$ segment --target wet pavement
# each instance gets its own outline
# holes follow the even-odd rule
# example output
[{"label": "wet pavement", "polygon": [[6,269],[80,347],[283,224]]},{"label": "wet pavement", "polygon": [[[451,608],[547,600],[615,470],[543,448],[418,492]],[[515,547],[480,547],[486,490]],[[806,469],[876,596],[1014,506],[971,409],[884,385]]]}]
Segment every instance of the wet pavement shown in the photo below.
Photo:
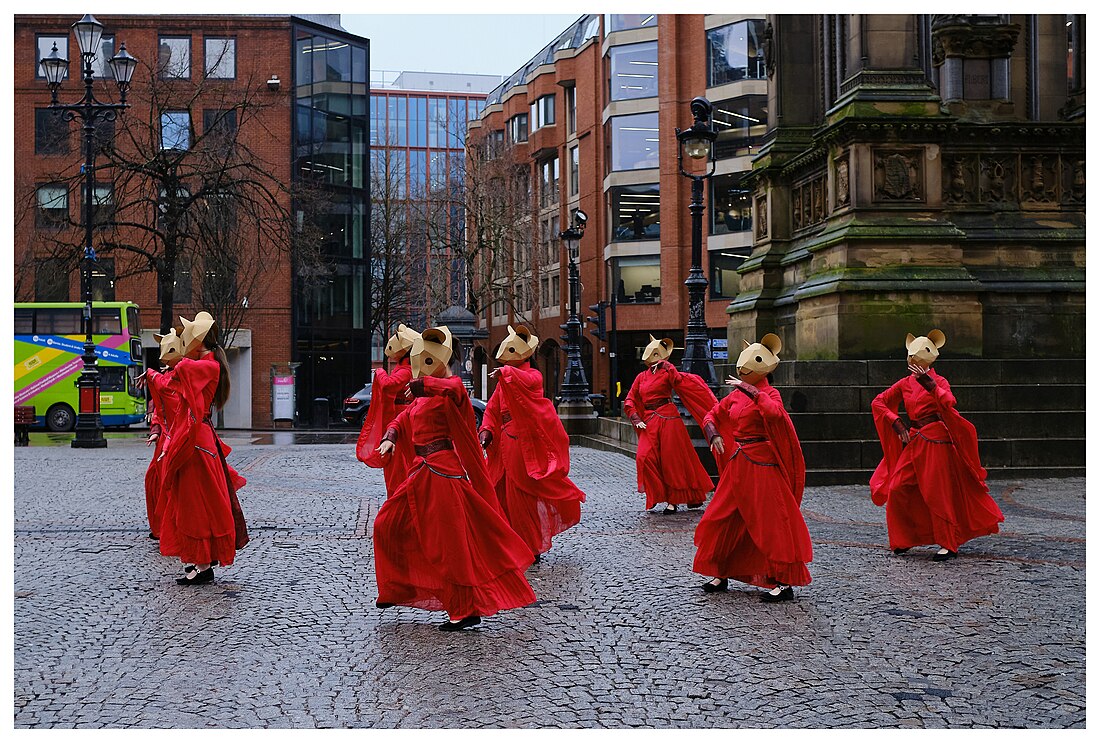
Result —
[{"label": "wet pavement", "polygon": [[555,539],[553,550],[527,573],[539,602],[489,619],[477,630],[444,635],[435,629],[443,615],[405,608],[376,609],[371,524],[384,496],[382,475],[354,460],[352,429],[321,432],[226,432],[232,462],[249,481],[240,496],[254,539],[211,586],[176,587],[180,564],[161,555],[146,534],[142,480],[150,452],[139,435],[113,439],[106,450],[72,450],[66,442],[15,449],[14,724],[19,727],[1081,727],[1085,726],[1085,480],[996,481],[990,489],[1007,516],[1003,533],[973,541],[952,562],[930,562],[931,548],[896,557],[887,550],[884,517],[861,485],[808,488],[802,505],[814,543],[813,581],[792,604],[763,605],[755,589],[738,585],[726,594],[704,594],[690,568],[698,510],[665,517],[643,511],[644,497],[634,493],[634,460],[615,454],[573,447],[573,478],[588,495],[580,525]]}]

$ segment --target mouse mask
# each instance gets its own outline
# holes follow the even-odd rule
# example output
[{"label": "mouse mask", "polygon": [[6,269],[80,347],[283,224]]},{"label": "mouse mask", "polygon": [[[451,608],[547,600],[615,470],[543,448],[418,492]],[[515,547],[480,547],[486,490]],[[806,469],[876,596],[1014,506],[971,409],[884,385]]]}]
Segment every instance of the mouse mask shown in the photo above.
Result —
[{"label": "mouse mask", "polygon": [[160,362],[172,366],[183,357],[183,344],[182,340],[176,333],[174,327],[166,334],[162,335],[154,334],[153,338],[160,346]]},{"label": "mouse mask", "polygon": [[399,324],[395,333],[388,340],[384,350],[385,355],[391,360],[396,361],[403,357],[410,351],[420,334],[403,324]]},{"label": "mouse mask", "polygon": [[929,332],[927,336],[915,337],[911,334],[907,334],[905,345],[909,362],[917,364],[925,369],[929,369],[939,356],[939,350],[945,343],[945,336],[942,331],[935,329]]},{"label": "mouse mask", "polygon": [[674,346],[673,342],[671,338],[666,338],[659,340],[650,335],[650,342],[645,348],[643,352],[642,359],[647,366],[651,366],[662,360],[667,360],[670,356]]},{"label": "mouse mask", "polygon": [[496,360],[503,362],[521,362],[530,358],[534,353],[538,344],[539,340],[527,327],[521,324],[514,328],[509,324],[508,329],[508,334],[501,343],[496,353]]},{"label": "mouse mask", "polygon": [[208,334],[212,331],[217,334],[215,321],[211,314],[205,311],[200,311],[191,322],[181,316],[180,320],[183,326],[182,338],[183,354],[188,355],[200,348]]},{"label": "mouse mask", "polygon": [[759,342],[750,344],[743,339],[743,348],[737,360],[737,376],[746,383],[756,385],[777,367],[779,361],[778,354],[782,348],[782,341],[776,334],[768,333]]},{"label": "mouse mask", "polygon": [[415,341],[410,351],[410,360],[414,378],[431,376],[440,377],[445,376],[453,353],[452,336],[446,325],[425,330]]}]

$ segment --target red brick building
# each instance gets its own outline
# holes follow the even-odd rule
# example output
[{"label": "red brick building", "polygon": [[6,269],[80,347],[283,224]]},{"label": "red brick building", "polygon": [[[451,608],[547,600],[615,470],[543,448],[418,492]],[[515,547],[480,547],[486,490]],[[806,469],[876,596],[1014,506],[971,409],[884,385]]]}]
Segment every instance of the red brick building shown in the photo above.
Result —
[{"label": "red brick building", "polygon": [[529,322],[543,341],[538,359],[551,395],[557,392],[564,360],[559,326],[568,316],[567,256],[557,233],[568,225],[572,211],[580,207],[589,217],[580,248],[581,315],[591,315],[589,304],[617,299],[617,343],[595,339],[588,323],[581,352],[593,393],[610,393],[610,353],[617,352],[622,395],[641,366],[640,353],[650,334],[672,337],[681,346],[688,315],[686,280],[691,259],[690,181],[679,173],[675,129],[691,126],[690,100],[704,94],[715,106],[717,167],[707,186],[703,266],[710,282],[705,313],[717,362],[725,361],[726,307],[739,290],[736,268],[751,252],[751,200],[739,184],[766,124],[767,91],[760,44],[763,25],[760,15],[584,15],[488,96],[480,122],[471,122],[471,142],[481,136],[500,145],[488,150],[528,168],[531,213],[524,224],[529,240],[517,239],[511,296],[505,291],[482,315],[482,325],[491,331],[480,360],[489,357],[511,323]]}]

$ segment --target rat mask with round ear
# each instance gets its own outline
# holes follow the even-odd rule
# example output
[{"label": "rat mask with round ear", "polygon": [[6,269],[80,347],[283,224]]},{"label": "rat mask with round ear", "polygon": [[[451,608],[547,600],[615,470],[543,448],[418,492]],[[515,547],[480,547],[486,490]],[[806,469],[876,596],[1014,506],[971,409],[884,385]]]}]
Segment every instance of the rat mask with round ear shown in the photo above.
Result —
[{"label": "rat mask with round ear", "polygon": [[927,336],[915,337],[910,333],[906,335],[905,345],[909,361],[918,365],[925,369],[929,369],[939,356],[939,350],[945,343],[945,335],[941,330],[933,329]]},{"label": "rat mask with round ear", "polygon": [[645,347],[642,357],[643,362],[649,366],[651,366],[662,360],[666,360],[670,357],[674,344],[671,338],[657,339],[651,334],[649,337],[651,342]]},{"label": "rat mask with round ear", "polygon": [[777,367],[779,361],[778,354],[782,348],[782,341],[776,334],[768,333],[759,342],[750,344],[743,340],[743,349],[737,360],[737,375],[743,381],[749,384],[756,385]]},{"label": "rat mask with round ear", "polygon": [[452,337],[447,326],[439,326],[424,331],[414,343],[410,352],[410,360],[414,378],[430,376],[442,377],[447,375],[449,363],[453,354]]},{"label": "rat mask with round ear", "polygon": [[399,324],[395,333],[388,340],[384,350],[385,355],[393,361],[397,361],[402,357],[409,353],[416,339],[420,337],[420,334],[403,324]]},{"label": "rat mask with round ear", "polygon": [[538,337],[532,334],[526,326],[521,324],[514,328],[509,324],[508,329],[508,334],[501,343],[495,356],[498,361],[516,363],[524,361],[531,357],[534,353],[539,341]]},{"label": "rat mask with round ear", "polygon": [[154,334],[153,338],[160,346],[160,361],[165,364],[171,367],[183,357],[183,344],[182,339],[176,333],[174,327],[166,334],[162,335]]}]

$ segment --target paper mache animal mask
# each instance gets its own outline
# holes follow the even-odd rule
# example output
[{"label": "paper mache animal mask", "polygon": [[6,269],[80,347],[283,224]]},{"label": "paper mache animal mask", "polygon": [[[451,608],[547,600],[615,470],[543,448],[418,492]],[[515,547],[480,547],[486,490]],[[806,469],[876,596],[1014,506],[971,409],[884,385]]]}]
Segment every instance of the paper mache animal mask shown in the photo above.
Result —
[{"label": "paper mache animal mask", "polygon": [[674,346],[673,340],[669,338],[658,340],[651,334],[649,335],[651,342],[646,346],[643,352],[642,359],[647,365],[651,365],[663,360],[667,360],[670,356]]},{"label": "paper mache animal mask", "polygon": [[526,326],[521,324],[514,328],[509,324],[508,329],[508,334],[501,343],[496,353],[496,360],[504,362],[510,362],[523,361],[531,357],[534,353],[538,344],[539,340]]},{"label": "paper mache animal mask", "polygon": [[153,338],[160,346],[160,362],[167,364],[177,361],[183,356],[183,344],[182,340],[176,333],[174,328],[164,335],[154,334]]},{"label": "paper mache animal mask", "polygon": [[447,325],[426,329],[415,341],[410,351],[410,360],[414,378],[418,378],[426,376],[444,376],[453,353],[452,336]]},{"label": "paper mache animal mask", "polygon": [[420,334],[403,324],[398,324],[397,331],[388,340],[384,350],[385,355],[392,360],[396,361],[410,351],[413,346],[416,339],[420,337]]},{"label": "paper mache animal mask", "polygon": [[203,344],[205,338],[215,326],[215,321],[211,314],[205,311],[200,311],[191,322],[182,317],[179,318],[183,326],[182,336],[183,352],[185,356]]},{"label": "paper mache animal mask", "polygon": [[749,384],[755,384],[762,380],[778,366],[779,361],[778,354],[782,348],[782,341],[776,334],[768,333],[759,342],[750,344],[747,340],[743,340],[743,349],[738,357],[736,366],[738,377]]},{"label": "paper mache animal mask", "polygon": [[907,334],[905,344],[909,360],[917,363],[923,367],[928,368],[935,362],[939,355],[939,348],[943,347],[946,341],[944,333],[937,329],[929,331],[928,336],[914,337],[911,333]]}]

